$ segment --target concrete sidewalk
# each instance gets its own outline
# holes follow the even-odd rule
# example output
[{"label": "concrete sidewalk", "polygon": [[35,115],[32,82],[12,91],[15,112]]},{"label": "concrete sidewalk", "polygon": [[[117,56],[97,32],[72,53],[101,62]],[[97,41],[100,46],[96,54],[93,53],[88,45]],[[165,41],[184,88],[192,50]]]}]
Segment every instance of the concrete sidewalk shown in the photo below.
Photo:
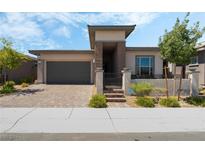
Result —
[{"label": "concrete sidewalk", "polygon": [[202,108],[176,108],[178,109],[170,108],[156,108],[152,109],[138,108],[114,108],[102,109],[80,108],[0,108],[0,133],[127,133],[160,132],[201,132],[205,131],[205,110]]}]

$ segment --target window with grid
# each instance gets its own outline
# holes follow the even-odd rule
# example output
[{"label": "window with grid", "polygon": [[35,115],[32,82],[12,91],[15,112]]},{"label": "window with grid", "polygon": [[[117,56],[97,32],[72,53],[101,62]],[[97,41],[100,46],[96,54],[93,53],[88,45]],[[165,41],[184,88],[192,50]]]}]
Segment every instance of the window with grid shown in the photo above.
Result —
[{"label": "window with grid", "polygon": [[136,75],[139,76],[143,76],[141,77],[146,76],[152,76],[153,74],[153,64],[154,66],[153,60],[154,62],[154,57],[152,56],[136,56]]}]

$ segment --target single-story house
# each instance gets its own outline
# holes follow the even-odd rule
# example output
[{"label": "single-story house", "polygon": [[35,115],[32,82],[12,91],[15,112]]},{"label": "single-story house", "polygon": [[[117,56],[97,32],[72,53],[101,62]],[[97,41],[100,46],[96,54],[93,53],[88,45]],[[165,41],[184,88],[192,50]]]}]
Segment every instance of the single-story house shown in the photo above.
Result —
[{"label": "single-story house", "polygon": [[125,68],[130,68],[133,78],[161,78],[163,75],[163,61],[160,57],[160,51],[158,47],[126,47],[126,40],[133,31],[135,29],[135,25],[119,25],[115,26],[103,25],[93,25],[95,26],[88,25],[89,38],[90,42],[90,50],[30,50],[29,53],[36,55],[38,60],[37,65],[37,83],[56,84],[91,84],[95,83],[95,74],[96,68],[102,68],[104,72],[104,84],[116,84],[121,82],[121,71]]},{"label": "single-story house", "polygon": [[[177,66],[176,69],[176,75],[178,78],[181,74],[181,68],[183,69],[183,77],[187,78],[188,76],[189,75],[185,72],[189,72],[190,68],[191,68],[195,67],[197,72],[198,70],[199,72],[199,87],[205,86],[205,42],[201,42],[203,43],[198,43],[196,47],[197,49],[197,55],[191,58],[191,64],[187,65],[185,68],[180,67],[182,66]],[[174,64],[169,63],[169,70],[172,75],[174,74]]]},{"label": "single-story house", "polygon": [[[160,54],[160,49],[157,47],[126,47],[126,40],[133,31],[135,29],[135,25],[88,25],[89,38],[90,44],[90,50],[30,50],[29,52],[37,56],[37,83],[54,84],[96,84],[95,80],[96,78],[96,71],[100,69],[103,70],[103,86],[110,85],[122,85],[122,69],[127,68],[131,71],[131,75],[133,79],[138,78],[162,78],[164,75],[164,65],[168,64],[168,73],[169,77],[173,77],[173,64],[170,64],[165,61],[162,60]],[[186,72],[190,66],[197,66],[200,72],[199,77],[199,85],[205,85],[205,42],[197,46],[198,51],[198,55],[192,59],[192,64],[183,69],[183,77],[186,77]],[[181,67],[177,67],[176,74],[180,74]]]},{"label": "single-story house", "polygon": [[205,84],[205,42],[201,42],[203,43],[199,43],[197,47],[197,56],[193,57],[192,60],[191,64],[186,68],[191,67],[195,67],[196,65],[198,72],[199,70],[199,86],[201,87],[203,86],[204,88]]}]

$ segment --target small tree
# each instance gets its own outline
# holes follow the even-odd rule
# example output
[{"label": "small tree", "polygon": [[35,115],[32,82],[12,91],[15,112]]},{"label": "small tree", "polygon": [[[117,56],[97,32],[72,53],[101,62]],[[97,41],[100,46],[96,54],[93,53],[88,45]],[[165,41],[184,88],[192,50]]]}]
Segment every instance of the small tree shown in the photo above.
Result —
[{"label": "small tree", "polygon": [[8,70],[13,70],[19,67],[22,63],[23,62],[28,60],[30,59],[26,56],[22,54],[17,52],[12,46],[12,42],[11,42],[4,38],[0,38],[0,42],[2,46],[1,45],[0,52],[0,71],[1,71],[0,73],[3,77],[4,75],[4,83],[6,80],[6,74]]},{"label": "small tree", "polygon": [[[186,65],[190,64],[191,57],[195,56],[197,53],[196,45],[198,41],[202,36],[205,31],[205,28],[201,29],[200,30],[199,23],[200,22],[196,22],[193,26],[189,27],[189,21],[188,16],[189,18],[190,13],[187,13],[187,14],[182,22],[177,18],[175,25],[174,25],[172,30],[169,33],[166,29],[164,34],[161,38],[160,36],[159,42],[160,52],[163,59],[174,64],[182,66],[186,66]],[[180,97],[181,88],[182,76],[183,71],[181,71],[180,82],[178,92],[178,101]]]}]

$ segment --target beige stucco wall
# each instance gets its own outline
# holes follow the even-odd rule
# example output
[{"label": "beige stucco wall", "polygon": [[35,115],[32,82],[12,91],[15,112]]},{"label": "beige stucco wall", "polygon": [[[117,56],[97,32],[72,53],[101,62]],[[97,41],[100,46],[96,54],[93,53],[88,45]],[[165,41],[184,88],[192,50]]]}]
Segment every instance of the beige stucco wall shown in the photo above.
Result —
[{"label": "beige stucco wall", "polygon": [[124,41],[125,39],[125,31],[96,31],[95,34],[95,41]]},{"label": "beige stucco wall", "polygon": [[72,54],[68,53],[70,54],[66,53],[42,53],[39,58],[40,59],[48,61],[91,61],[93,58],[93,54],[90,54],[76,53],[77,54],[73,53]]},{"label": "beige stucco wall", "polygon": [[154,56],[155,58],[155,62],[154,75],[162,75],[163,73],[163,61],[160,57],[160,53],[156,51],[126,51],[126,67],[130,69],[131,69],[131,73],[134,74],[135,74],[135,57],[138,55],[147,55]]},{"label": "beige stucco wall", "polygon": [[201,84],[205,84],[205,64],[199,64],[199,66],[198,70],[200,71],[199,78],[199,86],[201,86]]},{"label": "beige stucco wall", "polygon": [[44,81],[44,61],[42,60],[38,60],[37,63],[37,83],[43,83]]},{"label": "beige stucco wall", "polygon": [[[173,74],[174,74],[174,70],[175,64],[171,63],[168,63],[169,71]],[[176,75],[182,74],[181,73],[181,68],[183,67],[179,66],[176,66]]]}]

